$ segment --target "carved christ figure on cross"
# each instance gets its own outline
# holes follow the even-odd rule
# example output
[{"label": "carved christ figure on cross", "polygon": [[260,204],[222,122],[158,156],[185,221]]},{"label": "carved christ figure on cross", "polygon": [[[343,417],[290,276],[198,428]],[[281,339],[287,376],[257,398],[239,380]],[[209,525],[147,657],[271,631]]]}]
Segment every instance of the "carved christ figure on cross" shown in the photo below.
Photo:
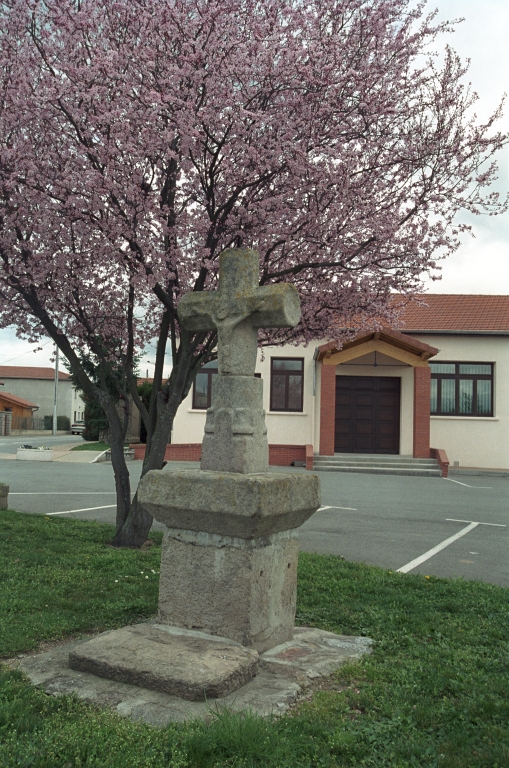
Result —
[{"label": "carved christ figure on cross", "polygon": [[183,295],[178,307],[179,320],[188,331],[199,331],[218,330],[218,372],[220,376],[253,376],[255,371],[257,347],[258,328],[295,327],[300,319],[300,303],[296,288],[288,283],[259,287],[259,258],[255,251],[248,249],[229,249],[220,254],[219,291],[193,292]]}]

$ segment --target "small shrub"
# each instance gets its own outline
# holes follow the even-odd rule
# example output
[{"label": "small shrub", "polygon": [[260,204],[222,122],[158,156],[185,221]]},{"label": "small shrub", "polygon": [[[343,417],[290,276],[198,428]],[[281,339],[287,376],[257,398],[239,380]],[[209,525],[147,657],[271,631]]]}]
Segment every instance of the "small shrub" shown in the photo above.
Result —
[{"label": "small shrub", "polygon": [[[71,425],[69,417],[64,415],[57,415],[57,430],[62,431],[70,431],[70,427]],[[43,418],[43,426],[44,430],[52,430],[53,426],[53,415],[45,415]]]},{"label": "small shrub", "polygon": [[63,415],[59,415],[58,417],[57,415],[57,430],[62,431],[70,431],[71,424],[70,422],[70,418],[67,416]]}]

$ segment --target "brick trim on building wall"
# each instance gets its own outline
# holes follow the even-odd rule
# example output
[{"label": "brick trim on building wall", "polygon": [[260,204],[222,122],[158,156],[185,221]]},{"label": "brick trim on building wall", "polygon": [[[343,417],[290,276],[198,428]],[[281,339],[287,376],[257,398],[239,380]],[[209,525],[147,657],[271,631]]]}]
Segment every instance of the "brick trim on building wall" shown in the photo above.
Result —
[{"label": "brick trim on building wall", "polygon": [[335,414],[336,392],[336,366],[322,364],[321,369],[320,421],[320,445],[319,449],[320,455],[334,455],[335,431]]},{"label": "brick trim on building wall", "polygon": [[[201,457],[201,444],[168,444],[165,450],[164,461],[200,461]],[[146,444],[133,444],[129,447],[134,449],[134,460],[142,460],[145,458]]]},{"label": "brick trim on building wall", "polygon": [[[276,466],[290,466],[293,461],[307,462],[306,449],[306,445],[281,445],[269,445],[269,464]],[[200,461],[201,457],[201,444],[169,444],[166,448],[164,457],[165,461]],[[134,444],[129,446],[134,449],[134,460],[143,460],[145,456],[146,444]],[[311,462],[312,460],[312,446],[311,448]]]},{"label": "brick trim on building wall", "polygon": [[430,384],[431,372],[429,367],[414,367],[414,408],[413,439],[413,458],[430,458]]},{"label": "brick trim on building wall", "polygon": [[306,462],[306,454],[305,445],[285,445],[269,444],[269,464],[273,466],[290,466],[293,461]]},{"label": "brick trim on building wall", "polygon": [[436,459],[442,472],[442,477],[447,478],[449,469],[449,461],[445,450],[441,449],[430,448],[430,457]]}]

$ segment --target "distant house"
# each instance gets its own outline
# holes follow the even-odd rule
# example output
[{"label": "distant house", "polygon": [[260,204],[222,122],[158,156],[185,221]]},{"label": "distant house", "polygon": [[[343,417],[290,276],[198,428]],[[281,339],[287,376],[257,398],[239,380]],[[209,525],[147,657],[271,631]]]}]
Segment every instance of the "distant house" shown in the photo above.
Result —
[{"label": "distant house", "polygon": [[[39,408],[35,404],[7,392],[0,391],[0,436],[9,435],[13,427],[13,421],[15,425],[21,420],[26,419],[32,419],[34,413]],[[0,385],[4,386],[4,382],[0,382]]]},{"label": "distant house", "polygon": [[[396,455],[427,459],[437,449],[445,451],[452,466],[509,469],[509,296],[427,294],[420,297],[427,306],[409,304],[398,328],[384,328],[378,332],[362,333],[339,349],[325,340],[299,347],[290,346],[265,348],[263,358],[258,355],[257,371],[264,381],[264,400],[271,464],[286,464],[305,457],[305,445],[311,446],[314,455],[361,454]],[[197,458],[204,430],[206,409],[210,406],[212,382],[217,372],[217,363],[211,363],[198,373],[192,390],[177,412],[172,435],[171,458]]]},{"label": "distant house", "polygon": [[[52,416],[54,403],[54,369],[49,367],[15,366],[0,366],[0,379],[5,383],[0,393],[4,396],[8,394],[27,401],[37,409],[37,417],[42,419],[46,416]],[[64,372],[59,372],[58,377],[57,406],[57,414],[68,416],[72,423],[74,415],[75,394],[70,375]],[[84,411],[83,404],[80,397],[80,412]]]}]

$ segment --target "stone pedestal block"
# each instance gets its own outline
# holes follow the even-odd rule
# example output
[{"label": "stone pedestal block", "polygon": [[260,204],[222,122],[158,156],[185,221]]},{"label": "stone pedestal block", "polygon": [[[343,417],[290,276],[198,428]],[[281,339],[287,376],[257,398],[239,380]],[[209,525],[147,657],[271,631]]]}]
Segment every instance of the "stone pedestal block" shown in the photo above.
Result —
[{"label": "stone pedestal block", "polygon": [[212,407],[208,409],[202,448],[201,469],[222,472],[237,472],[242,474],[268,472],[268,450],[267,431],[263,406],[263,382],[253,376],[215,376],[213,382]]},{"label": "stone pedestal block", "polygon": [[286,531],[265,537],[247,539],[172,529],[167,529],[164,535],[161,564],[159,603],[159,622],[229,638],[241,644],[262,652],[292,638],[295,618],[298,550],[298,539],[296,531]]},{"label": "stone pedestal block", "polygon": [[138,490],[139,501],[154,518],[170,528],[188,530],[242,538],[257,538],[300,527],[320,506],[319,480],[315,474],[301,474],[265,473],[247,475],[223,472],[166,469],[149,471],[140,482]]},{"label": "stone pedestal block", "polygon": [[295,617],[298,547],[297,528],[319,508],[319,482],[316,475],[276,474],[263,473],[247,475],[196,470],[150,471],[140,482],[138,496],[140,503],[159,521],[168,527],[164,537],[160,579],[159,620],[164,623],[226,637],[262,652],[292,638]]}]

